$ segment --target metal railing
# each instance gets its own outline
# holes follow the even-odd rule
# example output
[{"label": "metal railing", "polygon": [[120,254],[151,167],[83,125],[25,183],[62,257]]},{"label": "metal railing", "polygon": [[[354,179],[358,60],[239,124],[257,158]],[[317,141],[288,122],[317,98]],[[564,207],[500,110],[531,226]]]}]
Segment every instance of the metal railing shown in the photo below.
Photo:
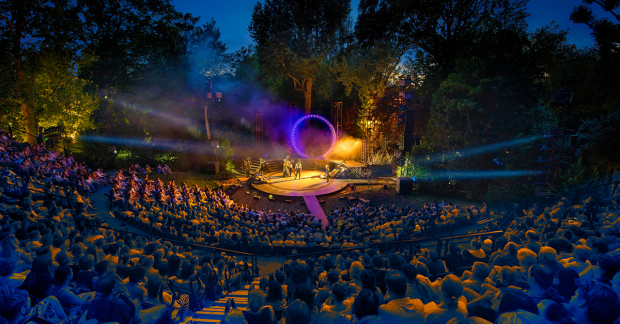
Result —
[{"label": "metal railing", "polygon": [[[494,250],[495,239],[505,233],[502,229],[497,231],[494,231],[461,235],[441,237],[430,237],[414,239],[394,241],[390,242],[379,242],[371,243],[367,246],[335,250],[323,249],[316,251],[305,253],[287,255],[287,259],[294,258],[317,257],[321,255],[330,254],[330,255],[339,254],[356,251],[364,251],[368,249],[376,249],[380,251],[401,251],[406,248],[410,251],[414,251],[424,243],[431,242],[436,242],[436,248],[437,252],[440,257],[447,255],[448,251],[448,244],[453,241],[466,240],[471,238],[492,236],[494,238],[491,249]],[[444,251],[442,254],[442,247]]]},{"label": "metal railing", "polygon": [[136,236],[141,236],[158,240],[166,241],[178,245],[185,246],[189,246],[205,250],[216,251],[220,253],[224,252],[230,255],[238,255],[245,256],[244,265],[248,265],[247,258],[249,256],[251,261],[248,266],[251,270],[252,274],[258,273],[257,256],[253,253],[249,253],[215,247],[203,244],[193,242],[189,242],[155,235],[137,233],[126,230],[128,229],[122,230],[116,229],[109,226],[99,225],[98,228],[100,228],[114,231],[116,232],[128,234]]}]

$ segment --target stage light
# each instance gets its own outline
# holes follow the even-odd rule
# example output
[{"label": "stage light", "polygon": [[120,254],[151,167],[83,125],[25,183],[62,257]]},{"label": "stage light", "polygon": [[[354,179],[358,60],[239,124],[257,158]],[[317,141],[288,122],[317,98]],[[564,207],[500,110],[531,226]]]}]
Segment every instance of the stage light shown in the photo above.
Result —
[{"label": "stage light", "polygon": [[332,124],[328,120],[323,117],[319,115],[308,115],[299,119],[294,125],[291,132],[291,142],[296,152],[301,156],[305,158],[310,158],[298,148],[296,139],[295,137],[298,126],[304,121],[311,118],[315,118],[321,120],[327,124],[330,129],[332,138],[332,142],[329,149],[322,155],[319,157],[324,159],[328,154],[332,151],[336,144],[336,133],[334,128]]}]

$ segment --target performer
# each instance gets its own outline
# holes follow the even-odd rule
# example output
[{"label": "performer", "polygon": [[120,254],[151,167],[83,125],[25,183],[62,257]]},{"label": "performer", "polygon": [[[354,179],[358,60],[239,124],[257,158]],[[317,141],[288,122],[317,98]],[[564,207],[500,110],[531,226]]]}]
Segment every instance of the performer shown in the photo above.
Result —
[{"label": "performer", "polygon": [[295,164],[295,178],[301,179],[300,178],[300,176],[302,168],[301,160],[297,160],[299,161]]},{"label": "performer", "polygon": [[292,162],[287,155],[287,162],[286,166],[287,170],[287,177],[290,177],[292,172],[293,166]]},{"label": "performer", "polygon": [[248,157],[244,160],[244,167],[246,171],[247,177],[251,176],[250,175],[251,167],[251,159],[252,158]]},{"label": "performer", "polygon": [[290,177],[290,170],[289,166],[290,166],[289,156],[288,156],[284,159],[283,164],[283,177]]},{"label": "performer", "polygon": [[262,156],[259,161],[258,174],[264,174],[264,162],[262,158]]},{"label": "performer", "polygon": [[329,182],[329,174],[330,172],[329,167],[330,166],[326,165],[325,170],[325,174],[326,182]]}]

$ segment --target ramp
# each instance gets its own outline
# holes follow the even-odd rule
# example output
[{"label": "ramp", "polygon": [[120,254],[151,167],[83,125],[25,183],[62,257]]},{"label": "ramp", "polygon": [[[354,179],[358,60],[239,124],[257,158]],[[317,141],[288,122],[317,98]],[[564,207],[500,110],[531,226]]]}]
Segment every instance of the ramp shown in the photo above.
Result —
[{"label": "ramp", "polygon": [[322,219],[322,223],[324,227],[328,222],[327,218],[321,206],[316,197],[317,196],[311,195],[313,196],[303,196],[305,202],[307,207],[310,212],[310,214],[316,218],[318,221],[318,219]]}]

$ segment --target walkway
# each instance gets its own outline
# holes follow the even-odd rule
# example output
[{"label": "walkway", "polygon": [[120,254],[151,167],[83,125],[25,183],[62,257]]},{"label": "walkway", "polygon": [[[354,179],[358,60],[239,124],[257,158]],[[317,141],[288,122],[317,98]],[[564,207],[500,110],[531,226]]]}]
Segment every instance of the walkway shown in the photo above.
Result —
[{"label": "walkway", "polygon": [[259,285],[259,278],[254,278],[252,283],[244,286],[244,289],[230,293],[229,293],[213,303],[212,305],[208,306],[197,312],[186,317],[184,323],[219,323],[224,319],[226,303],[228,299],[234,299],[237,309],[246,309],[248,306],[248,292],[254,287]]},{"label": "walkway", "polygon": [[305,202],[308,209],[310,213],[310,215],[314,216],[317,219],[322,219],[322,223],[324,227],[327,223],[328,225],[328,220],[319,202],[316,197],[317,196],[311,195],[313,196],[303,196]]}]

